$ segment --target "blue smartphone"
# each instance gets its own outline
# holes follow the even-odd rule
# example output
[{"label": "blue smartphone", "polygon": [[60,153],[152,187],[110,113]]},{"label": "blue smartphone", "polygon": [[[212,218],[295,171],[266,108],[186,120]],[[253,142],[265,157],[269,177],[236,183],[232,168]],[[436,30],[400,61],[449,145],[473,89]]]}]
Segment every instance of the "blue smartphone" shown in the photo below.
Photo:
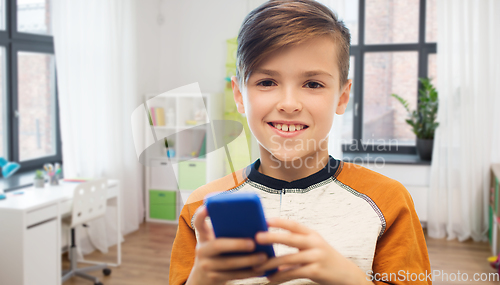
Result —
[{"label": "blue smartphone", "polygon": [[[220,194],[206,198],[206,207],[212,223],[214,231],[216,237],[237,238],[250,238],[255,240],[255,235],[261,231],[268,231],[268,229],[259,195],[252,193],[230,193],[228,194]],[[251,253],[262,252],[267,253],[268,259],[276,256],[272,245],[261,245],[256,243],[256,249]],[[276,272],[277,268],[266,272],[263,276],[268,276]],[[241,255],[250,254],[247,252],[242,252],[238,253],[232,253],[228,255]]]}]

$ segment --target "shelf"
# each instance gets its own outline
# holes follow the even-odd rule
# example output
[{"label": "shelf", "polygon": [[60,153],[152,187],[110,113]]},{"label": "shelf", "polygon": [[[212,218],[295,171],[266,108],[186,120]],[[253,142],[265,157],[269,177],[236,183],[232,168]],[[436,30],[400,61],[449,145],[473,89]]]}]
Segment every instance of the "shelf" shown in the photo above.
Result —
[{"label": "shelf", "polygon": [[195,127],[201,126],[209,122],[207,122],[203,123],[194,125],[190,125],[178,126],[177,128],[182,130],[185,129],[189,129]]},{"label": "shelf", "polygon": [[154,126],[153,125],[154,129],[161,130],[163,129],[168,130],[172,130],[172,129],[174,130],[178,127],[174,126],[170,127],[171,126]]},{"label": "shelf", "polygon": [[189,129],[193,127],[196,127],[201,126],[209,122],[204,122],[206,123],[202,123],[194,125],[190,125],[174,126],[154,126],[153,125],[154,129],[160,130],[164,129],[165,130],[173,130],[178,129],[180,130]]},{"label": "shelf", "polygon": [[[145,145],[149,148],[145,158],[151,167],[145,167],[146,211],[146,221],[165,222],[160,219],[151,218],[150,191],[166,189],[183,188],[178,190],[180,194],[176,199],[176,217],[178,218],[181,210],[187,198],[194,190],[184,188],[197,188],[222,176],[223,172],[223,158],[221,152],[208,152],[212,141],[209,141],[212,128],[209,124],[212,120],[222,120],[223,113],[221,101],[222,97],[204,93],[182,93],[173,91],[160,94],[146,94],[145,103],[148,110],[152,108],[163,108],[165,117],[165,125],[157,125],[146,128]],[[167,157],[163,138],[171,139],[174,146],[176,157]],[[203,149],[205,153],[204,157],[190,156],[193,152],[197,154]],[[185,123],[190,121],[193,125]],[[167,113],[171,115],[167,119]],[[169,113],[170,108],[173,112]]]},{"label": "shelf", "polygon": [[[159,98],[195,98],[200,97],[200,93],[165,93],[152,97]],[[205,98],[207,97],[207,93],[203,93],[202,92],[201,97]]]},{"label": "shelf", "polygon": [[206,161],[206,158],[195,157],[189,158],[191,157],[183,157],[176,160],[180,162],[185,161]]},{"label": "shelf", "polygon": [[152,218],[148,217],[147,220],[148,222],[152,222],[168,224],[178,224],[178,219],[177,221],[178,217],[175,221],[173,220],[165,220]]},{"label": "shelf", "polygon": [[174,158],[170,157],[170,158],[165,155],[166,156],[160,156],[150,157],[150,159],[168,159],[173,162],[193,161],[205,161],[207,160],[206,158],[192,157],[194,158],[184,157],[180,158],[172,157]]}]

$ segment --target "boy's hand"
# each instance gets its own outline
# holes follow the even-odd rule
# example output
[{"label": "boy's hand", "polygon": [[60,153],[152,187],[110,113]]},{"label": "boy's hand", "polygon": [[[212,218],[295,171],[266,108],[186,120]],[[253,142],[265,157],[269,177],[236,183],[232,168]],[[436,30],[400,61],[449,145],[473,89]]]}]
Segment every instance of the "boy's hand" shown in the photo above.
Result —
[{"label": "boy's hand", "polygon": [[252,239],[232,238],[215,238],[215,234],[205,221],[205,219],[208,215],[206,208],[202,205],[197,212],[194,224],[199,234],[199,238],[196,250],[196,255],[194,265],[188,278],[186,285],[196,285],[201,284],[205,285],[219,284],[223,284],[227,281],[235,279],[241,279],[262,276],[265,271],[261,271],[249,269],[240,269],[248,267],[250,268],[261,265],[268,259],[265,253],[259,253],[242,256],[219,256],[223,253],[234,252],[251,252],[255,249],[255,244]]},{"label": "boy's hand", "polygon": [[276,218],[268,220],[268,226],[280,228],[290,231],[288,232],[261,232],[256,235],[256,241],[260,244],[269,244],[278,243],[300,249],[298,253],[285,255],[270,259],[264,264],[253,269],[259,272],[263,272],[278,267],[278,272],[268,277],[272,284],[278,284],[290,280],[302,278],[308,278],[320,284],[374,284],[367,280],[364,272],[351,261],[347,259],[338,252],[332,247],[316,232],[298,223],[293,221]]}]

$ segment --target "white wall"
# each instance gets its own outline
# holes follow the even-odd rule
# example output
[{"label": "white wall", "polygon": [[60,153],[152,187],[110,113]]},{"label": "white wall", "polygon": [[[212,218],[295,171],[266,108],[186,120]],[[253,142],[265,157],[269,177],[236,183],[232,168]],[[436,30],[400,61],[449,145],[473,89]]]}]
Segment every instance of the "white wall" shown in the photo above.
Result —
[{"label": "white wall", "polygon": [[136,33],[137,57],[137,72],[138,78],[137,80],[138,96],[142,96],[146,93],[159,91],[160,73],[160,63],[159,59],[161,55],[160,52],[161,48],[160,44],[161,26],[157,21],[158,17],[159,1],[155,0],[136,0],[136,5],[137,29]]},{"label": "white wall", "polygon": [[201,0],[190,0],[186,1],[162,1],[161,11],[165,19],[164,23],[161,27],[160,49],[161,49],[159,81],[161,91],[165,91],[198,81],[202,92],[215,93],[223,92],[225,82],[226,40],[237,36],[241,23],[250,10],[259,5],[262,1],[248,0],[250,1],[218,0],[205,1]]}]

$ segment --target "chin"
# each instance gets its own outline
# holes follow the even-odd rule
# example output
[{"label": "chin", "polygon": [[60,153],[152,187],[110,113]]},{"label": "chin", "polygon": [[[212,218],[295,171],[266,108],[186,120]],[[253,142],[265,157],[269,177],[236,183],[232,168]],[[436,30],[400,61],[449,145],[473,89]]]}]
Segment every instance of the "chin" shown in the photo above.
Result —
[{"label": "chin", "polygon": [[279,152],[272,152],[272,155],[277,159],[283,162],[289,162],[300,159],[305,155],[305,153],[293,151],[285,151]]}]

